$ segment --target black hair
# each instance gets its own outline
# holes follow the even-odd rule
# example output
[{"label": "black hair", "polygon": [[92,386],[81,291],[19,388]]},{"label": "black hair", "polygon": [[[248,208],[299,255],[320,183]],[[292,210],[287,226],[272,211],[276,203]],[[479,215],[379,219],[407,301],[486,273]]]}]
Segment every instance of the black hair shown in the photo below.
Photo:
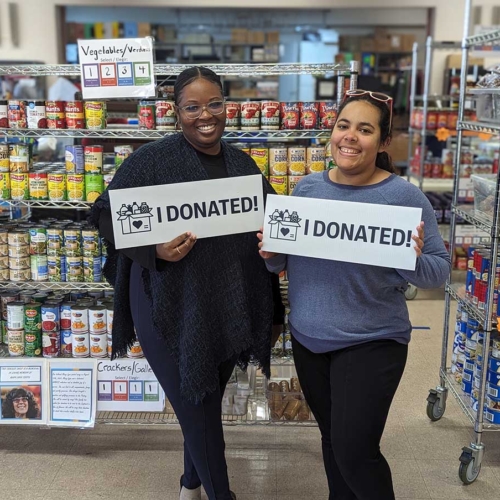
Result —
[{"label": "black hair", "polygon": [[14,388],[7,394],[4,401],[2,405],[2,418],[15,418],[15,413],[14,407],[13,400],[20,397],[24,397],[28,399],[28,410],[25,418],[39,418],[39,408],[33,393],[30,391],[23,388]]},{"label": "black hair", "polygon": [[[379,123],[381,138],[381,144],[384,144],[391,140],[392,136],[391,123],[391,110],[386,102],[376,100],[367,93],[357,96],[347,97],[341,105],[338,111],[337,119],[347,104],[357,101],[365,101],[376,107],[380,112],[380,118]],[[376,162],[376,167],[394,174],[395,169],[390,155],[386,152],[377,153]]]},{"label": "black hair", "polygon": [[204,66],[193,66],[181,72],[178,76],[174,85],[174,100],[176,105],[178,105],[182,94],[183,89],[197,79],[202,78],[218,86],[223,96],[223,86],[220,77],[215,72]]}]

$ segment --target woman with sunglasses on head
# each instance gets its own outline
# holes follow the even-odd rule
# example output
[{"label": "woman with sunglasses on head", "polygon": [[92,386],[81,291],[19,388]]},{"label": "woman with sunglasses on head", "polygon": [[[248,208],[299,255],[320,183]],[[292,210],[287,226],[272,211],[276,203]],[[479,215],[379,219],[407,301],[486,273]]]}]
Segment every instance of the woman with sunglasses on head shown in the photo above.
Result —
[{"label": "woman with sunglasses on head", "polygon": [[40,419],[40,410],[33,392],[21,387],[11,389],[6,395],[2,407],[2,418],[34,419]]},{"label": "woman with sunglasses on head", "polygon": [[331,500],[390,500],[395,499],[390,468],[380,449],[380,443],[390,407],[405,366],[411,329],[405,296],[408,281],[421,289],[441,286],[450,272],[450,260],[439,232],[432,206],[420,190],[395,174],[387,149],[391,140],[392,98],[382,94],[358,90],[348,92],[339,110],[337,120],[331,135],[331,149],[337,168],[304,177],[294,190],[293,196],[398,206],[418,207],[423,209],[422,221],[413,239],[417,259],[415,271],[411,271],[327,260],[260,252],[270,270],[279,272],[286,268],[289,280],[290,322],[295,363],[302,389],[320,428],[324,462]]},{"label": "woman with sunglasses on head", "polygon": [[[187,232],[168,242],[153,246],[119,250],[114,248],[109,196],[106,191],[96,202],[91,215],[92,220],[107,241],[109,255],[103,272],[115,289],[113,340],[113,356],[123,355],[135,339],[134,326],[145,356],[174,409],[184,435],[184,473],[180,481],[180,500],[201,500],[201,484],[210,500],[232,500],[236,498],[230,490],[224,451],[225,447],[221,418],[221,400],[236,363],[244,368],[251,357],[269,372],[271,336],[274,324],[282,325],[284,312],[279,293],[278,277],[269,273],[259,255],[255,233],[245,233],[197,240],[196,235]],[[226,117],[221,80],[213,71],[203,67],[192,67],[179,74],[174,87],[175,111],[181,132],[142,147],[124,161],[107,190],[197,181],[260,174],[260,170],[248,155],[221,140]],[[263,195],[274,192],[263,176]]]}]

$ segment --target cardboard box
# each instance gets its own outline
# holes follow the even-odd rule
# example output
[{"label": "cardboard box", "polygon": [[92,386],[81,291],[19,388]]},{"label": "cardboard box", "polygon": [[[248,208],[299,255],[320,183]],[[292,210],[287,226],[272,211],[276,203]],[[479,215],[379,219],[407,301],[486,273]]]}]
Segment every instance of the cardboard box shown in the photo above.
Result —
[{"label": "cardboard box", "polygon": [[[462,58],[461,54],[452,54],[447,56],[446,65],[447,68],[450,69],[454,68],[459,69],[461,68]],[[480,66],[484,66],[484,58],[479,58],[469,57],[468,62],[469,66],[474,66],[476,65]]]},{"label": "cardboard box", "polygon": [[247,29],[237,28],[235,28],[231,30],[231,40],[232,42],[241,43],[247,43],[248,41],[248,33],[249,33]]},{"label": "cardboard box", "polygon": [[138,23],[138,37],[143,38],[141,37],[146,37],[151,35],[151,27],[150,23]]},{"label": "cardboard box", "polygon": [[271,32],[267,32],[266,35],[266,43],[271,44],[279,44],[280,34],[279,32],[275,31]]},{"label": "cardboard box", "polygon": [[376,50],[374,42],[374,39],[369,37],[365,37],[358,39],[360,40],[359,44],[359,48],[358,50],[348,51],[351,52],[373,52]]},{"label": "cardboard box", "polygon": [[416,41],[416,36],[411,34],[406,34],[402,36],[402,43],[401,47],[403,52],[410,52],[413,50],[413,46]]},{"label": "cardboard box", "polygon": [[388,152],[394,162],[399,162],[408,161],[408,157],[409,137],[408,133],[404,132],[400,133],[395,133],[393,137],[390,145],[387,152]]},{"label": "cardboard box", "polygon": [[261,45],[265,44],[266,36],[265,38],[265,33],[262,31],[250,31],[248,34],[248,43],[251,44]]}]

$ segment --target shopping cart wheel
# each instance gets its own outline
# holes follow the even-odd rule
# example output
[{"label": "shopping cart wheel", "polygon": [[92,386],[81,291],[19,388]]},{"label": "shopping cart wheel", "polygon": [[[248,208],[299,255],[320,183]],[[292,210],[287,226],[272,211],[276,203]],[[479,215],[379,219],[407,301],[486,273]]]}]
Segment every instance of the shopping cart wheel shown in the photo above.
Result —
[{"label": "shopping cart wheel", "polygon": [[432,421],[437,421],[441,419],[445,412],[446,408],[446,399],[444,398],[441,399],[438,395],[437,390],[431,389],[428,396],[427,401],[427,408],[426,410],[428,418]]},{"label": "shopping cart wheel", "polygon": [[418,293],[418,288],[411,284],[408,284],[408,287],[405,293],[406,300],[411,300],[415,299]]},{"label": "shopping cart wheel", "polygon": [[461,481],[466,485],[473,483],[479,475],[481,468],[481,464],[476,465],[476,461],[470,453],[464,451],[460,457],[459,476]]}]

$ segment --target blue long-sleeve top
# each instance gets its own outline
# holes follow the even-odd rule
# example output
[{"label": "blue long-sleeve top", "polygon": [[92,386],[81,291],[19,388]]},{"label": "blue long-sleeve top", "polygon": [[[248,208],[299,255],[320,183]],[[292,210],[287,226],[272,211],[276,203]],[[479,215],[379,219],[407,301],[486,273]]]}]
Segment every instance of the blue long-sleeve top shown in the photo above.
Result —
[{"label": "blue long-sleeve top", "polygon": [[301,180],[294,190],[293,196],[343,201],[423,208],[422,219],[425,224],[425,232],[423,253],[417,260],[415,271],[405,270],[282,254],[267,260],[266,265],[270,271],[278,273],[286,268],[289,280],[290,322],[292,332],[300,343],[313,352],[329,352],[372,340],[391,339],[404,344],[409,343],[412,330],[404,293],[409,283],[421,288],[434,288],[443,285],[450,272],[450,260],[439,231],[433,208],[420,190],[405,180],[393,174],[378,184],[366,186],[351,186],[332,182],[326,171],[319,174],[312,174]]}]

